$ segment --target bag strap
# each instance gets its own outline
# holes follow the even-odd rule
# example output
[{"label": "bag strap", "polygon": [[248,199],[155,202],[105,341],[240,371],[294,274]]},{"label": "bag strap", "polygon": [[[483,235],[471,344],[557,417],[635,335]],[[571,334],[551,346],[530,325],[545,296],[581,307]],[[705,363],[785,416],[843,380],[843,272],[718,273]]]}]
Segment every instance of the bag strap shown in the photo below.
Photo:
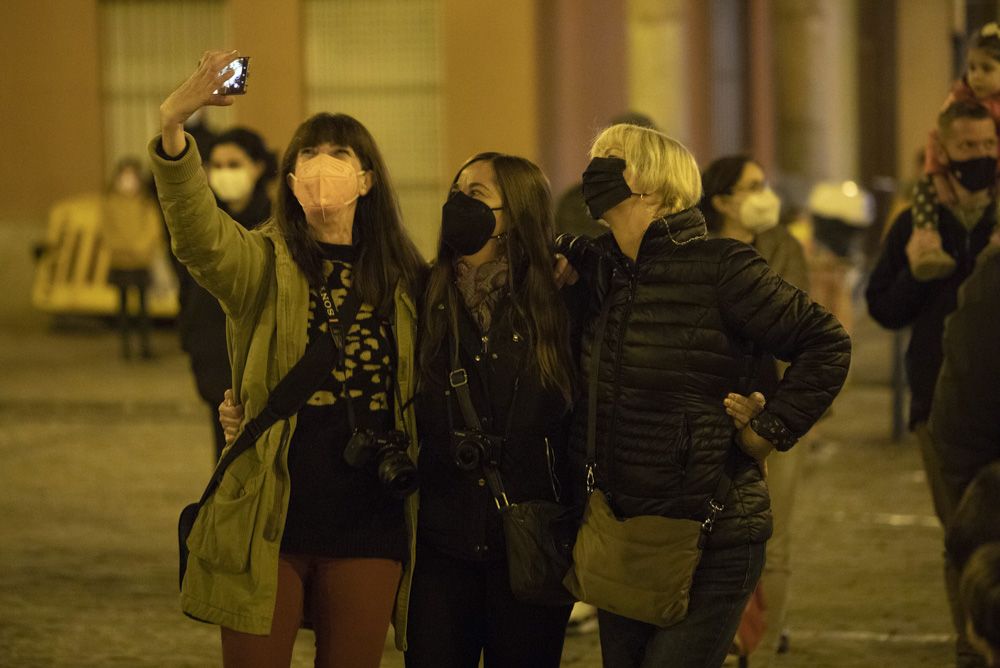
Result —
[{"label": "bag strap", "polygon": [[[594,491],[596,462],[596,432],[598,379],[601,351],[612,300],[612,292],[610,288],[605,295],[591,347],[588,383],[588,416],[586,438],[586,485],[588,494]],[[702,542],[711,532],[718,515],[724,508],[724,504],[732,484],[731,470],[733,465],[732,457],[728,455],[715,490],[709,500],[705,519],[702,524]]]},{"label": "bag strap", "polygon": [[299,360],[279,382],[271,392],[264,407],[254,418],[247,422],[234,443],[230,446],[217,464],[199,503],[200,506],[209,498],[221,481],[225,471],[234,460],[254,445],[261,435],[279,420],[288,419],[297,412],[330,373],[331,369],[329,363],[324,363],[324,359],[329,360],[331,340],[325,337],[315,337]]},{"label": "bag strap", "polygon": [[[263,434],[279,420],[286,419],[297,413],[323,381],[329,376],[331,369],[328,362],[331,344],[342,359],[347,333],[355,321],[362,302],[356,290],[350,289],[338,312],[325,285],[321,284],[318,290],[328,318],[330,337],[317,336],[307,347],[305,353],[272,390],[263,409],[254,418],[247,422],[235,441],[218,462],[198,504],[202,506],[219,485],[228,466],[256,443]],[[348,417],[353,429],[353,411],[348,400]]]},{"label": "bag strap", "polygon": [[[718,515],[724,508],[725,502],[732,484],[732,470],[734,465],[732,453],[727,452],[727,456],[715,491],[709,501],[705,520],[702,525],[702,541],[706,538],[711,532]],[[742,395],[750,396],[757,377],[761,360],[761,356],[754,347],[752,347],[748,366],[741,390]]]},{"label": "bag strap", "polygon": [[449,385],[455,392],[463,418],[468,428],[481,431],[481,421],[473,405],[468,385],[468,373],[461,365],[459,357],[459,338],[456,319],[449,314],[450,326],[449,348],[451,358],[450,362]]},{"label": "bag strap", "polygon": [[705,519],[702,523],[699,546],[703,546],[704,542],[712,531],[718,515],[724,510],[727,497],[732,484],[732,474],[733,460],[731,453],[727,452],[727,456],[715,490],[707,503],[708,507]]},{"label": "bag strap", "polygon": [[[451,363],[451,369],[449,375],[449,384],[455,392],[463,417],[467,427],[482,433],[482,424],[472,400],[468,385],[468,373],[461,365],[459,354],[460,343],[456,318],[451,320],[449,343]],[[483,475],[492,494],[498,510],[502,512],[511,505],[508,499],[499,469],[491,465],[483,465]],[[520,375],[515,379],[505,435],[509,435],[519,388]]]},{"label": "bag strap", "polygon": [[[601,351],[610,309],[612,302],[612,292],[610,288],[605,294],[600,314],[597,323],[593,340],[591,344],[591,353],[588,378],[588,416],[586,438],[586,476],[587,494],[594,490],[596,461],[596,434],[598,379],[600,364]],[[613,282],[614,274],[613,271],[609,285]]]}]

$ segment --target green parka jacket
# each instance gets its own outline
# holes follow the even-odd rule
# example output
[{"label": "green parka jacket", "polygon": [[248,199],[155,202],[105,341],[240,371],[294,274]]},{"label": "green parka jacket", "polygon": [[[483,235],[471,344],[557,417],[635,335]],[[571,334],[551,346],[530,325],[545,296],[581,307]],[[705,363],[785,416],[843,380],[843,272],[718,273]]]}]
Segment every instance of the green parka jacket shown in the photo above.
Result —
[{"label": "green parka jacket", "polygon": [[[260,412],[271,390],[304,353],[307,343],[308,286],[273,220],[249,232],[217,207],[206,178],[194,140],[188,134],[186,152],[176,160],[167,160],[158,155],[159,135],[147,147],[174,252],[196,280],[219,300],[227,314],[227,337],[233,386],[248,418]],[[183,611],[194,618],[243,632],[264,635],[270,632],[276,596],[279,551],[288,505],[290,485],[287,455],[297,418],[277,422],[255,444],[230,465],[215,493],[202,507],[188,540],[190,555],[180,597]],[[398,380],[402,397],[414,394],[415,304],[403,285],[395,289],[395,331],[398,347]],[[414,560],[418,494],[407,499],[406,512],[410,552],[398,590],[393,620],[397,647],[405,650],[406,616]],[[397,428],[409,434],[411,460],[418,460],[414,409],[411,404],[396,420]]]}]

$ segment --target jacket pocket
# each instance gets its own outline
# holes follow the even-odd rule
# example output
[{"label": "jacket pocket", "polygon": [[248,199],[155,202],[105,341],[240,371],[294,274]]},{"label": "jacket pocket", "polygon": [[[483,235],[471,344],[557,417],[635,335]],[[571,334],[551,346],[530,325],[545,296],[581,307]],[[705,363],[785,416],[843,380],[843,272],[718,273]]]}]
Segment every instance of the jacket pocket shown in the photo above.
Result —
[{"label": "jacket pocket", "polygon": [[222,571],[238,573],[247,571],[252,540],[261,501],[261,488],[265,474],[260,474],[240,484],[226,480],[202,508],[187,541],[189,551],[193,555]]}]

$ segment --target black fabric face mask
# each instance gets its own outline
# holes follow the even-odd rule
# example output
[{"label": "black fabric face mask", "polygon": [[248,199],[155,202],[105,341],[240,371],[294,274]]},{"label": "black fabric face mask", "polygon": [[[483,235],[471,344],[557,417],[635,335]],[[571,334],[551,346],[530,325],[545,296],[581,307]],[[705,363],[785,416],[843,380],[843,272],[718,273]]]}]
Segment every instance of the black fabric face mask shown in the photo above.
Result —
[{"label": "black fabric face mask", "polygon": [[950,161],[947,166],[949,171],[964,188],[972,192],[980,191],[994,184],[997,177],[997,159],[993,157],[981,157],[962,161]]},{"label": "black fabric face mask", "polygon": [[626,166],[625,159],[613,157],[606,158],[595,157],[591,161],[583,173],[581,190],[591,216],[596,220],[601,218],[605,212],[613,208],[633,195],[624,177],[624,171]]},{"label": "black fabric face mask", "polygon": [[481,250],[493,235],[496,225],[495,211],[503,207],[491,208],[485,203],[456,190],[442,207],[442,241],[457,253],[464,256],[472,255]]}]

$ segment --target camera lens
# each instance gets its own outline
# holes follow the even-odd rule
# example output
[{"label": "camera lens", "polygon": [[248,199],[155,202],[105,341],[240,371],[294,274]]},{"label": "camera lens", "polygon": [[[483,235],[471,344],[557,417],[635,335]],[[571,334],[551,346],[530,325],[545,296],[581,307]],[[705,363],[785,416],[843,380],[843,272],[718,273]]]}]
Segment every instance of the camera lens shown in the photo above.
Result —
[{"label": "camera lens", "polygon": [[472,439],[467,439],[458,442],[455,448],[455,464],[460,470],[471,471],[476,469],[480,466],[482,448],[481,445]]},{"label": "camera lens", "polygon": [[417,469],[407,454],[403,450],[385,448],[381,452],[377,472],[381,483],[388,492],[399,498],[404,498],[416,491],[418,484]]}]

